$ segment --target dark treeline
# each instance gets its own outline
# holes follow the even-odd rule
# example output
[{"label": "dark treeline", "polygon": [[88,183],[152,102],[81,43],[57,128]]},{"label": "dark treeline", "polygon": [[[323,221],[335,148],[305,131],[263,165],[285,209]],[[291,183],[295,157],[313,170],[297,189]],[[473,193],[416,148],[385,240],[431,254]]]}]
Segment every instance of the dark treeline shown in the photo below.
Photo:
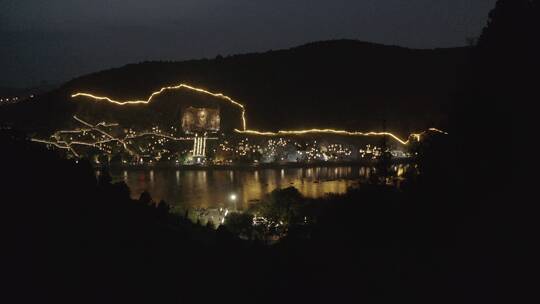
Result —
[{"label": "dark treeline", "polygon": [[14,299],[8,302],[74,303],[143,302],[207,302],[211,301],[329,303],[352,302],[386,302],[473,303],[494,302],[498,295],[498,258],[502,234],[498,212],[500,203],[513,203],[508,194],[513,175],[503,176],[493,166],[507,152],[495,149],[486,154],[486,145],[502,138],[512,140],[512,116],[516,98],[527,97],[533,79],[523,76],[538,65],[538,1],[516,0],[500,0],[491,14],[488,25],[473,52],[466,76],[459,83],[450,124],[453,131],[449,136],[432,138],[420,147],[419,175],[399,190],[375,184],[353,189],[345,196],[331,196],[325,200],[307,201],[289,188],[278,193],[261,208],[279,208],[282,218],[298,224],[297,209],[317,220],[306,231],[302,225],[291,225],[282,240],[271,246],[239,239],[238,234],[250,234],[242,218],[216,230],[200,227],[169,213],[165,204],[150,204],[148,196],[136,201],[129,199],[129,189],[123,184],[112,185],[105,177],[98,180],[87,162],[74,163],[26,142],[10,132],[2,132],[0,156],[5,168],[2,177],[2,195],[3,253],[7,254],[3,273],[9,280],[3,286]]},{"label": "dark treeline", "polygon": [[[260,204],[257,211],[278,222],[283,220],[288,228],[278,243],[271,246],[263,239],[248,241],[239,239],[239,232],[229,223],[216,230],[196,225],[178,215],[172,214],[165,203],[154,204],[148,195],[142,195],[140,200],[131,200],[125,183],[112,184],[106,173],[97,178],[89,162],[66,160],[50,151],[21,139],[10,132],[3,132],[1,140],[10,148],[2,150],[2,159],[25,159],[3,173],[3,219],[8,267],[5,273],[9,279],[10,292],[20,303],[37,301],[46,303],[71,302],[80,303],[194,301],[206,302],[221,300],[272,302],[279,301],[318,302],[343,301],[352,298],[388,301],[402,298],[448,302],[462,298],[467,291],[466,286],[455,282],[469,269],[464,254],[455,249],[458,205],[448,186],[438,186],[442,182],[420,177],[403,187],[401,191],[374,183],[349,192],[346,196],[332,196],[319,200],[303,199],[294,188],[273,192],[270,199]],[[276,235],[275,231],[263,231],[261,235]],[[305,215],[310,225],[301,225]]]},{"label": "dark treeline", "polygon": [[[144,303],[206,298],[218,299],[228,291],[222,285],[230,284],[223,277],[223,273],[239,274],[242,268],[237,268],[234,254],[248,262],[251,257],[239,247],[234,252],[217,245],[209,246],[204,244],[206,231],[203,227],[196,227],[188,221],[170,214],[165,204],[153,204],[150,198],[143,195],[139,201],[130,200],[129,190],[125,184],[113,184],[105,177],[96,179],[94,170],[88,162],[73,162],[21,140],[11,134],[2,134],[2,142],[8,144],[9,149],[2,149],[2,159],[22,160],[19,165],[6,171],[2,179],[3,223],[7,238],[5,244],[8,266],[5,273],[13,303],[43,302],[48,303],[66,302],[87,303],[140,302]],[[251,275],[247,270],[242,275],[249,285]]]}]

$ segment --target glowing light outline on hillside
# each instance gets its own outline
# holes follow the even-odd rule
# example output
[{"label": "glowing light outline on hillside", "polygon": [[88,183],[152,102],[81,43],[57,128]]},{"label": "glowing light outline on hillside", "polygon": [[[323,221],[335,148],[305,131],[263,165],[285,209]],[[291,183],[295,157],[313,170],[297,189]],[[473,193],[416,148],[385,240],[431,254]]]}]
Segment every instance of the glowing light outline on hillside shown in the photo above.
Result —
[{"label": "glowing light outline on hillside", "polygon": [[[153,136],[165,138],[176,141],[193,140],[193,138],[185,137],[176,137],[155,132],[145,132],[135,135],[127,135],[123,138],[118,138],[99,128],[100,126],[107,127],[114,127],[120,125],[116,123],[111,123],[101,122],[95,125],[85,121],[75,115],[74,114],[73,119],[87,127],[87,129],[69,130],[61,130],[54,133],[51,137],[55,137],[56,141],[33,138],[29,139],[34,142],[52,145],[60,149],[65,149],[71,151],[75,157],[79,157],[79,155],[72,146],[90,146],[106,152],[108,152],[99,145],[102,144],[115,141],[120,143],[130,155],[140,156],[136,152],[128,148],[128,144],[125,140],[131,140],[146,136]],[[71,141],[70,142],[58,139],[56,135],[65,133],[69,134],[85,132],[91,132],[96,131],[109,139],[100,140],[95,142]],[[216,138],[206,138],[209,139],[218,139]]]},{"label": "glowing light outline on hillside", "polygon": [[440,133],[445,135],[449,135],[450,134],[446,132],[438,129],[436,128],[430,128],[427,130]]},{"label": "glowing light outline on hillside", "polygon": [[[74,154],[75,157],[79,157],[79,155],[71,146],[71,144],[69,144],[64,141],[59,141],[55,142],[46,140],[40,139],[31,138],[30,141],[34,142],[41,143],[49,145],[53,145],[60,149],[66,149],[70,151]],[[64,146],[60,145],[60,143],[62,143],[67,144]]]},{"label": "glowing light outline on hillside", "polygon": [[[234,131],[242,134],[246,134],[268,136],[280,136],[295,135],[318,134],[330,134],[352,136],[388,136],[392,138],[402,144],[406,146],[409,142],[409,140],[404,140],[389,132],[372,132],[374,131],[366,132],[352,131],[329,129],[319,129],[297,130],[280,130],[276,132],[261,132],[253,130],[247,130],[243,131],[236,129]],[[412,134],[410,135],[419,139],[420,135],[425,133],[425,132],[417,134]]]},{"label": "glowing light outline on hillside", "polygon": [[154,97],[159,95],[168,90],[178,90],[183,88],[200,93],[223,99],[241,108],[242,112],[242,126],[245,131],[247,127],[246,115],[245,107],[240,103],[234,100],[228,96],[221,93],[215,93],[201,88],[197,88],[180,82],[180,84],[173,86],[162,87],[160,90],[153,92],[147,100],[136,100],[120,101],[114,100],[108,97],[97,96],[92,94],[88,93],[79,92],[71,95],[72,98],[81,97],[86,97],[91,98],[97,100],[104,100],[116,104],[120,105],[133,104],[147,104],[151,102]]},{"label": "glowing light outline on hillside", "polygon": [[76,116],[72,117],[77,121],[98,132],[108,137],[112,140],[115,140],[121,143],[126,151],[131,155],[137,155],[137,153],[128,148],[128,146],[126,142],[121,139],[117,138],[102,130],[97,127],[101,125],[106,125],[101,123],[94,126],[89,123],[84,121]]},{"label": "glowing light outline on hillside", "polygon": [[110,139],[98,141],[93,143],[78,141],[74,141],[68,142],[64,140],[55,139],[57,141],[53,141],[41,139],[31,138],[31,141],[41,143],[53,145],[58,148],[62,149],[66,149],[72,152],[74,156],[79,157],[79,155],[72,146],[75,145],[80,145],[93,147],[103,151],[107,151],[103,149],[100,145],[101,144],[113,141],[117,141],[121,143],[128,152],[132,155],[138,155],[128,148],[126,143],[121,139],[117,138],[102,130],[97,127],[102,126],[108,127],[115,126],[119,125],[114,123],[109,124],[102,122],[95,125],[95,126],[75,116],[72,117],[80,123],[90,128],[88,129],[84,129],[69,131],[71,130],[65,130],[57,131],[52,137],[56,137],[57,134],[68,133],[75,133],[96,131],[109,138]]},{"label": "glowing light outline on hillside", "polygon": [[[246,109],[244,105],[236,101],[230,97],[221,93],[215,93],[207,90],[182,83],[175,86],[170,86],[162,87],[160,90],[153,92],[147,100],[134,100],[120,101],[112,99],[108,97],[98,96],[89,93],[79,92],[71,95],[72,98],[81,97],[87,97],[95,100],[106,101],[117,105],[136,104],[147,104],[151,102],[155,96],[159,95],[168,90],[176,90],[184,88],[190,90],[226,100],[231,103],[241,108],[242,112],[242,122],[243,130],[235,129],[233,130],[238,133],[263,136],[268,136],[318,134],[331,134],[351,136],[388,136],[400,143],[404,145],[408,145],[411,137],[419,141],[421,138],[427,131],[419,133],[412,133],[407,140],[402,139],[396,135],[390,132],[378,132],[372,131],[368,132],[352,131],[333,129],[318,129],[296,130],[280,130],[276,132],[267,132],[247,129]],[[429,128],[428,130],[448,135],[448,133],[435,128]]]}]

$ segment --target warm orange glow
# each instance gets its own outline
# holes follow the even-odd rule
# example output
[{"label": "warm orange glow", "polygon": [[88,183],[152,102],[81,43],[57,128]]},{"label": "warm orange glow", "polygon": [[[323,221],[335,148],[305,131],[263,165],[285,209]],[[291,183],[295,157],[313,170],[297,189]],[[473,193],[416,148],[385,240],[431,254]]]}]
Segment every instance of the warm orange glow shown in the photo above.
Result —
[{"label": "warm orange glow", "polygon": [[[176,137],[162,133],[152,132],[145,132],[134,135],[128,135],[121,138],[116,137],[105,131],[99,128],[100,126],[107,127],[113,127],[119,124],[102,122],[95,125],[87,122],[76,116],[72,116],[75,120],[88,128],[73,130],[61,130],[56,132],[51,137],[55,138],[55,141],[49,140],[32,138],[31,141],[46,144],[52,145],[60,149],[65,149],[71,151],[77,158],[80,155],[74,150],[73,146],[87,146],[96,148],[109,153],[99,145],[115,141],[119,142],[130,155],[139,156],[138,153],[128,147],[126,140],[134,139],[146,136],[153,136],[165,138],[176,141],[193,140],[193,138],[183,137]],[[85,132],[95,131],[103,135],[106,139],[100,140],[95,142],[73,141],[67,141],[58,139],[57,134],[73,134]],[[218,139],[216,138],[206,138],[209,139]]]},{"label": "warm orange glow", "polygon": [[[216,93],[182,83],[175,86],[170,86],[164,87],[159,90],[152,93],[148,99],[144,100],[135,100],[119,101],[106,97],[96,96],[92,94],[79,92],[72,95],[71,98],[82,97],[87,97],[96,100],[100,100],[107,101],[111,103],[119,105],[134,104],[147,104],[151,102],[154,97],[168,90],[186,89],[215,97],[223,99],[242,109],[242,130],[235,129],[236,133],[265,136],[294,135],[317,134],[331,134],[351,136],[387,136],[406,146],[410,141],[410,137],[420,141],[422,135],[427,132],[415,133],[410,134],[409,139],[405,140],[390,132],[378,132],[374,131],[366,132],[329,129],[288,130],[282,130],[275,132],[267,132],[247,129],[246,109],[244,105],[221,93]],[[431,128],[428,130],[445,134],[449,134],[436,128]]]},{"label": "warm orange glow", "polygon": [[96,100],[102,100],[110,102],[118,105],[135,104],[147,104],[151,102],[155,96],[157,96],[168,90],[174,90],[185,89],[208,95],[222,99],[227,101],[234,105],[239,107],[242,111],[242,126],[245,131],[247,124],[245,114],[245,110],[244,105],[221,93],[215,93],[204,89],[198,88],[182,83],[175,86],[170,86],[164,87],[159,90],[152,93],[148,99],[144,100],[134,100],[120,101],[114,100],[108,97],[95,96],[95,95],[88,93],[81,93],[81,92],[71,95],[72,98],[81,97],[87,97]]},{"label": "warm orange glow", "polygon": [[431,131],[436,132],[443,134],[448,135],[448,133],[444,131],[434,128],[430,128],[427,130]]},{"label": "warm orange glow", "polygon": [[137,155],[137,153],[129,148],[126,142],[119,138],[117,138],[102,130],[97,127],[103,124],[101,124],[101,123],[95,126],[94,126],[89,123],[84,121],[76,116],[73,116],[74,119],[84,125],[96,131],[113,140],[120,142],[123,146],[126,151],[131,155]]},{"label": "warm orange glow", "polygon": [[[53,145],[58,148],[61,149],[66,149],[72,152],[74,156],[79,157],[79,154],[72,148],[70,144],[67,143],[62,141],[56,142],[49,141],[47,140],[37,139],[31,138],[30,140],[34,142],[42,143],[44,144]],[[61,145],[61,143],[65,144],[66,145]]]},{"label": "warm orange glow", "polygon": [[[388,132],[362,132],[354,131],[354,132],[342,130],[328,129],[319,129],[297,130],[292,131],[288,130],[282,130],[275,132],[261,132],[254,130],[247,130],[243,131],[236,129],[235,131],[239,133],[246,134],[266,136],[294,135],[317,134],[331,134],[351,136],[388,136],[392,138],[400,143],[404,145],[408,144],[410,140],[405,140],[400,138],[392,133]],[[412,134],[410,135],[420,141],[420,135],[426,132],[416,134]]]}]

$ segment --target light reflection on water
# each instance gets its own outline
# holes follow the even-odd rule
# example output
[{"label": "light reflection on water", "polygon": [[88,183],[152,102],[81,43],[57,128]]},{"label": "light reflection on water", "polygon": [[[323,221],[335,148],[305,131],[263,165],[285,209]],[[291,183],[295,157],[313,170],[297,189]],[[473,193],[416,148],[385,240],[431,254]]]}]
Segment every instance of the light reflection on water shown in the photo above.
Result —
[{"label": "light reflection on water", "polygon": [[[344,194],[348,187],[367,181],[373,169],[368,167],[317,167],[315,168],[294,168],[272,169],[242,170],[179,170],[175,168],[165,169],[129,169],[111,170],[110,174],[114,182],[124,181],[130,188],[132,198],[137,199],[143,191],[147,190],[155,201],[164,200],[172,205],[182,205],[188,207],[197,207],[208,208],[227,207],[244,211],[250,203],[254,203],[268,193],[277,188],[296,187],[304,196],[314,198],[322,197],[329,193]],[[234,193],[237,197],[235,202],[231,201],[229,196]]]}]

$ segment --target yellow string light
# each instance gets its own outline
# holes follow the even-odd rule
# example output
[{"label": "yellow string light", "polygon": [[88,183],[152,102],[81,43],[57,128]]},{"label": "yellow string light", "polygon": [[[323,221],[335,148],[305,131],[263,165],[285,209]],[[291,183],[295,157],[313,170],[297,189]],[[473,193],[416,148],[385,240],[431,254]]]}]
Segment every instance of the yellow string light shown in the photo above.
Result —
[{"label": "yellow string light", "polygon": [[72,98],[81,97],[86,97],[91,98],[97,100],[104,100],[118,105],[135,104],[147,104],[151,102],[155,96],[157,96],[168,90],[174,90],[185,89],[208,95],[222,99],[227,101],[238,107],[242,110],[242,126],[245,131],[247,124],[245,114],[245,110],[244,105],[221,93],[215,93],[201,88],[197,88],[186,84],[181,83],[181,84],[174,86],[170,86],[164,87],[159,90],[152,93],[148,99],[144,100],[136,100],[120,101],[114,100],[108,97],[97,96],[89,93],[83,93],[81,92],[71,95]]},{"label": "yellow string light", "polygon": [[[422,135],[427,132],[415,133],[410,134],[409,139],[405,140],[390,132],[377,132],[373,131],[367,132],[351,131],[332,129],[318,129],[296,130],[282,130],[275,132],[267,132],[247,129],[246,109],[244,105],[236,101],[230,97],[221,93],[216,93],[203,89],[182,83],[175,86],[170,86],[164,87],[159,90],[152,93],[148,99],[144,100],[134,100],[120,101],[112,99],[108,97],[98,96],[89,93],[79,92],[71,95],[72,98],[81,97],[87,97],[95,100],[106,101],[117,105],[136,104],[148,104],[157,96],[168,90],[186,89],[226,100],[234,105],[239,107],[242,111],[242,130],[237,129],[233,130],[238,133],[245,134],[265,136],[294,135],[317,134],[331,134],[353,136],[389,136],[401,144],[406,145],[410,142],[410,138],[414,138],[419,141]],[[435,128],[429,128],[430,131],[438,132],[444,134],[449,134]]]},{"label": "yellow string light", "polygon": [[[318,134],[330,134],[352,136],[388,136],[399,142],[404,145],[408,144],[410,140],[404,140],[400,138],[392,133],[388,132],[367,132],[351,131],[331,129],[319,129],[297,130],[282,130],[275,132],[261,132],[254,130],[247,130],[243,131],[241,130],[235,129],[235,132],[243,134],[259,135],[264,136],[276,136],[295,135]],[[414,137],[418,139],[421,134],[425,133],[425,132],[418,134],[411,134],[411,137]]]}]

